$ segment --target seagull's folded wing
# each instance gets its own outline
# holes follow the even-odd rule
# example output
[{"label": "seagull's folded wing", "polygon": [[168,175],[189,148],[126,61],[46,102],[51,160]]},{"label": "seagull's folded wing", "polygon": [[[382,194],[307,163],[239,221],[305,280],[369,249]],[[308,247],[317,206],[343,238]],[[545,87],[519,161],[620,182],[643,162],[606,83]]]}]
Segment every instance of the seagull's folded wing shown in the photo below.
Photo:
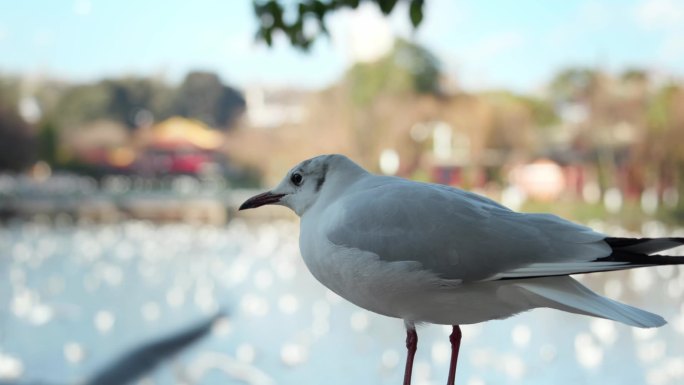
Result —
[{"label": "seagull's folded wing", "polygon": [[323,230],[330,241],[334,244],[373,252],[386,261],[415,261],[442,278],[468,281],[566,274],[602,270],[604,263],[594,260],[610,255],[611,249],[603,240],[605,236],[590,229],[548,214],[528,214],[516,213],[484,197],[450,187],[425,184],[390,178],[375,177],[375,181],[353,188],[324,211]]}]

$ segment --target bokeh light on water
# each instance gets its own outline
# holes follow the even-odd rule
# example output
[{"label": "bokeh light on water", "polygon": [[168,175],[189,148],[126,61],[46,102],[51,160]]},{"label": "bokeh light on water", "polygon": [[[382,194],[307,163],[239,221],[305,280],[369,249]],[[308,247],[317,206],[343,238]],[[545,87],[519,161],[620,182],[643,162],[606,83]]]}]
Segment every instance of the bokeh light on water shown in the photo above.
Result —
[{"label": "bokeh light on water", "polygon": [[[211,334],[147,376],[142,383],[155,384],[194,383],[198,384],[257,383],[397,384],[401,381],[405,354],[403,322],[363,311],[327,290],[310,276],[299,256],[297,223],[288,221],[249,222],[237,218],[224,226],[195,226],[181,223],[158,225],[140,221],[57,226],[21,221],[9,222],[0,232],[0,380],[21,383],[79,383],[120,354],[151,338],[164,335],[222,310],[228,315],[216,323]],[[663,315],[671,323],[659,329],[635,329],[605,320],[576,316],[549,310],[536,310],[507,320],[465,326],[458,382],[470,385],[502,383],[645,383],[650,385],[677,384],[684,381],[684,273],[680,267],[662,267],[580,277],[583,283],[611,297]],[[417,385],[443,383],[448,371],[450,327],[422,326],[413,380]],[[673,235],[656,223],[642,227],[650,235]]]}]

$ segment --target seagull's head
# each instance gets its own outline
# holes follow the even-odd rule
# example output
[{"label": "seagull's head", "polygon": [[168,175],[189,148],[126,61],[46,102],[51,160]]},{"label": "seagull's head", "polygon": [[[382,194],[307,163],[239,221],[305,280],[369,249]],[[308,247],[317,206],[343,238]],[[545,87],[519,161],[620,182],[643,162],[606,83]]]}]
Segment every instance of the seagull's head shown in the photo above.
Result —
[{"label": "seagull's head", "polygon": [[250,198],[241,205],[239,210],[251,209],[270,204],[281,205],[292,209],[297,215],[302,216],[318,199],[324,192],[337,189],[346,182],[350,181],[353,176],[361,172],[365,174],[365,171],[345,156],[336,154],[319,156],[303,161],[290,170],[276,187],[268,191]]}]

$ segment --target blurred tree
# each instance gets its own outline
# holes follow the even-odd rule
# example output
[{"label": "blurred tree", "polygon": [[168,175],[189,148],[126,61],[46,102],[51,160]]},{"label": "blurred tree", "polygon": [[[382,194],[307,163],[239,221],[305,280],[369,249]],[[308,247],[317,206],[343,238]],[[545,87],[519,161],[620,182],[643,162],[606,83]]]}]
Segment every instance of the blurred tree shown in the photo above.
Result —
[{"label": "blurred tree", "polygon": [[350,89],[353,101],[360,105],[367,105],[375,98],[381,94],[406,94],[411,93],[422,94],[429,93],[436,94],[440,92],[439,84],[441,73],[441,64],[435,55],[425,48],[417,44],[401,39],[397,39],[392,50],[388,54],[377,61],[369,63],[360,62],[353,65],[346,74],[346,81]]},{"label": "blurred tree", "polygon": [[4,104],[0,104],[0,170],[5,171],[21,171],[29,167],[33,162],[35,158],[35,139],[30,126],[24,122],[15,109]]},{"label": "blurred tree", "polygon": [[676,84],[668,84],[657,90],[650,99],[647,111],[647,131],[637,146],[641,147],[642,160],[648,164],[662,163],[660,168],[666,168],[684,170],[684,153],[681,149],[681,145],[684,140],[684,111],[682,107],[684,103],[684,88]]},{"label": "blurred tree", "polygon": [[673,121],[674,109],[676,108],[674,103],[681,92],[681,88],[674,84],[669,84],[657,90],[651,98],[648,107],[647,116],[649,128],[655,133],[660,134],[674,129],[675,125]]},{"label": "blurred tree", "polygon": [[648,74],[645,70],[636,68],[631,68],[624,71],[621,76],[621,80],[627,82],[648,82]]},{"label": "blurred tree", "polygon": [[557,101],[564,102],[572,101],[576,102],[581,101],[586,101],[594,91],[598,84],[597,71],[587,68],[570,68],[560,72],[554,77],[549,86],[552,95]]},{"label": "blurred tree", "polygon": [[191,72],[185,78],[178,91],[174,107],[174,113],[185,117],[197,119],[213,127],[228,128],[245,108],[245,100],[237,90],[224,85],[216,74],[208,72]]},{"label": "blurred tree", "polygon": [[[325,17],[332,12],[344,8],[356,9],[361,2],[375,3],[385,16],[390,14],[399,0],[302,0],[298,1],[274,0],[253,0],[254,9],[259,25],[256,36],[257,40],[264,41],[267,45],[272,45],[274,32],[283,32],[293,46],[307,51],[319,35],[328,35]],[[414,29],[423,21],[423,10],[424,0],[406,0],[409,4],[409,16]]]},{"label": "blurred tree", "polygon": [[[486,101],[492,112],[492,118],[485,138],[486,148],[497,150],[505,157],[515,154],[530,154],[535,152],[535,140],[539,138],[536,129],[539,125],[530,99],[507,92],[491,92],[479,95]],[[549,117],[541,116],[542,121]]]},{"label": "blurred tree", "polygon": [[620,107],[623,112],[623,119],[642,128],[646,126],[646,111],[648,108],[648,100],[650,96],[651,80],[647,71],[635,68],[631,68],[623,72],[618,81],[620,88],[618,98],[622,102]]},{"label": "blurred tree", "polygon": [[104,117],[109,115],[110,96],[107,88],[102,82],[95,84],[77,85],[72,87],[68,87],[61,96],[53,111],[47,113],[54,116],[58,125],[62,128],[66,128]]},{"label": "blurred tree", "polygon": [[125,78],[121,79],[111,79],[100,82],[109,96],[106,118],[121,122],[132,129],[151,124],[156,119],[163,119],[171,115],[172,92],[169,87],[160,82],[147,78]]},{"label": "blurred tree", "polygon": [[18,104],[19,98],[19,87],[20,79],[14,77],[8,76],[4,76],[0,75],[0,106],[7,108],[16,110]]},{"label": "blurred tree", "polygon": [[508,99],[513,103],[517,103],[526,109],[527,109],[530,116],[530,124],[537,129],[545,129],[559,122],[559,118],[551,103],[547,100],[528,95],[517,94],[510,92],[500,92],[499,95],[503,98]]},{"label": "blurred tree", "polygon": [[54,122],[50,120],[45,120],[40,126],[38,135],[39,147],[38,145],[39,154],[38,155],[39,159],[46,162],[52,166],[55,166],[58,162],[58,156],[59,138],[57,128]]},{"label": "blurred tree", "polygon": [[94,84],[80,85],[67,88],[62,94],[54,109],[49,112],[60,126],[72,126],[99,119],[107,119],[120,122],[132,129],[150,123],[155,118],[162,119],[171,115],[172,89],[160,82],[147,78],[124,78],[122,79],[107,79]]},{"label": "blurred tree", "polygon": [[410,104],[405,101],[424,95],[435,95],[440,94],[441,65],[435,55],[420,45],[401,39],[397,39],[391,51],[375,62],[360,62],[353,65],[347,72],[341,85],[347,92],[350,103],[348,114],[352,117],[355,146],[358,150],[358,158],[367,165],[375,165],[379,153],[382,149],[380,147],[393,131],[392,125],[395,116],[402,116],[406,118],[403,125],[410,126],[409,120],[414,111],[406,110],[399,111],[398,105]]}]

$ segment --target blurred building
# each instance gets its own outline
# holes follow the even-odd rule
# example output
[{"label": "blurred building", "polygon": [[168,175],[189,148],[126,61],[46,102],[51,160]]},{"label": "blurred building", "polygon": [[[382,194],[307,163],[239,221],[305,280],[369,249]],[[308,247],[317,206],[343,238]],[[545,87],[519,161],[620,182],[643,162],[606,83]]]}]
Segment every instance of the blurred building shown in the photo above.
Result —
[{"label": "blurred building", "polygon": [[219,171],[225,166],[224,141],[224,133],[210,128],[200,121],[177,117],[173,117],[150,127],[144,127],[132,132],[122,125],[111,121],[99,121],[79,127],[66,136],[64,146],[73,159],[79,163],[95,168],[103,172],[134,173],[149,176],[158,176],[168,174],[183,174],[194,175]]},{"label": "blurred building", "polygon": [[301,124],[307,116],[307,109],[304,104],[309,93],[303,90],[266,88],[253,86],[247,89],[245,93],[246,97],[247,117],[248,126],[252,128],[273,128],[286,125],[292,125]]},{"label": "blurred building", "polygon": [[446,185],[461,186],[467,185],[480,188],[485,186],[490,180],[493,170],[497,170],[504,166],[505,157],[497,150],[489,149],[483,153],[477,162],[473,157],[472,141],[467,132],[455,129],[452,125],[443,121],[432,121],[419,123],[413,126],[410,133],[412,139],[417,142],[423,142],[427,144],[423,162],[428,166],[430,181]]},{"label": "blurred building", "polygon": [[128,166],[132,162],[131,158],[127,163],[121,160],[112,159],[112,155],[120,154],[122,149],[127,147],[131,144],[132,137],[129,130],[121,123],[109,120],[98,120],[93,122],[87,123],[72,130],[67,131],[62,138],[62,146],[65,152],[77,162],[93,166],[108,167]]},{"label": "blurred building", "polygon": [[148,129],[142,129],[137,132],[136,142],[137,152],[135,160],[131,165],[137,172],[147,175],[178,174],[200,174],[215,171],[220,167],[225,158],[222,150],[224,143],[224,134],[207,126],[199,121],[178,117],[173,117],[153,126]]}]

